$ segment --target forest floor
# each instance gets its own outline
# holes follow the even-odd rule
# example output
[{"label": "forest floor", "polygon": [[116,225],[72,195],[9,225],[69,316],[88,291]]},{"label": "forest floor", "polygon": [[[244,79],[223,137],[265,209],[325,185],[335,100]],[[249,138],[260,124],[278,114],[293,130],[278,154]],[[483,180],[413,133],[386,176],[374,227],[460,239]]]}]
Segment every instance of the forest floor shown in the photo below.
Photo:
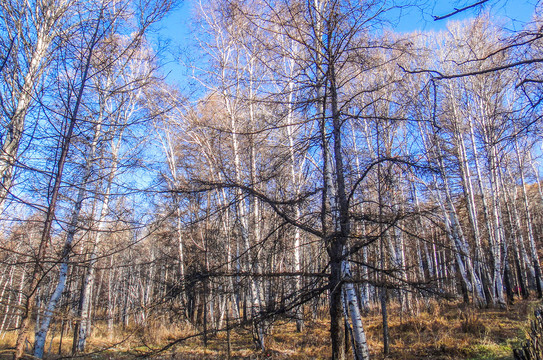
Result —
[{"label": "forest floor", "polygon": [[[371,312],[363,319],[370,349],[372,353],[372,359],[474,359],[513,359],[512,349],[520,347],[525,338],[534,310],[541,302],[518,300],[506,309],[477,309],[457,303],[438,303],[433,301],[427,304],[416,315],[400,314],[398,305],[389,307],[390,354],[383,356],[382,331],[382,319],[377,310]],[[89,351],[97,353],[77,358],[102,360],[109,359],[131,359],[137,353],[141,354],[178,339],[186,338],[154,358],[173,360],[190,359],[206,360],[227,358],[227,334],[222,332],[208,336],[206,348],[201,336],[194,336],[196,329],[185,328],[172,330],[158,324],[152,329],[133,329],[117,333],[113,337],[98,325],[89,344]],[[327,359],[330,353],[329,326],[325,320],[306,321],[305,331],[297,334],[294,322],[280,321],[275,324],[266,338],[267,352],[255,352],[250,331],[240,329],[230,333],[232,359]],[[0,337],[0,359],[8,359],[9,347],[13,346],[14,334]],[[62,350],[67,352],[71,344],[71,338],[64,336]],[[51,351],[58,349],[59,339],[55,338],[50,344]],[[57,359],[61,357],[49,355],[47,359]],[[148,347],[142,344],[153,344]]]}]

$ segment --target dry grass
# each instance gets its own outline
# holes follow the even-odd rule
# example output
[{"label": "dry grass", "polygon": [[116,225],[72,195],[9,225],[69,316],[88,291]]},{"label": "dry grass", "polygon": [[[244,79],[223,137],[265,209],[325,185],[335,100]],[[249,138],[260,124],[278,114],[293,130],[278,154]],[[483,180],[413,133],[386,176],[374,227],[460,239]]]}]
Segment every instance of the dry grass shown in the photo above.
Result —
[{"label": "dry grass", "polygon": [[[518,347],[524,338],[529,318],[538,303],[521,300],[507,309],[475,309],[454,303],[441,304],[432,301],[418,308],[416,316],[400,312],[399,307],[393,305],[389,307],[390,355],[382,355],[382,318],[376,310],[363,318],[373,359],[502,359],[512,359],[512,347]],[[179,327],[167,326],[165,322],[158,321],[145,328],[136,326],[124,329],[118,328],[111,335],[101,323],[96,326],[88,345],[89,351],[98,353],[83,357],[90,359],[130,359],[135,354],[158,349],[168,343],[186,338],[168,350],[158,355],[159,359],[199,359],[227,359],[227,334],[223,332],[209,335],[206,348],[201,336],[190,337],[200,331],[187,324]],[[278,322],[271,328],[266,340],[268,350],[264,353],[255,351],[249,329],[240,329],[231,332],[231,355],[235,359],[327,359],[330,353],[329,328],[326,320],[312,321],[307,319],[305,331],[297,333],[293,322]],[[15,335],[8,332],[0,341],[0,359],[9,359],[7,351],[14,345]],[[52,342],[48,342],[46,349],[50,348],[53,353],[57,353],[59,346],[58,331]],[[65,335],[61,352],[66,356],[73,340]],[[49,354],[48,359],[59,358]]]},{"label": "dry grass", "polygon": [[391,342],[391,353],[386,357],[382,355],[382,326],[379,316],[372,316],[369,320],[368,331],[370,335],[370,345],[375,359],[512,359],[512,348],[517,347],[525,337],[525,331],[528,327],[528,318],[536,306],[535,302],[518,301],[516,304],[506,309],[475,309],[457,304],[444,304],[430,303],[426,309],[415,316],[401,316],[396,312],[396,316],[392,316],[389,322]]}]

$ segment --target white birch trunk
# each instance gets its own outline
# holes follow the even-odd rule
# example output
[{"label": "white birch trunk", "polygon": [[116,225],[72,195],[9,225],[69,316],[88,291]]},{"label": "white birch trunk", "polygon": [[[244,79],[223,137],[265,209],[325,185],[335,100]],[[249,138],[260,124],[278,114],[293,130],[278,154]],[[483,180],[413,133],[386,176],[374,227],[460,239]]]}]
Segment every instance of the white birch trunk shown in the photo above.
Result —
[{"label": "white birch trunk", "polygon": [[105,219],[109,211],[109,204],[111,197],[111,191],[114,179],[117,171],[119,151],[122,140],[123,129],[121,130],[117,138],[112,138],[112,156],[110,173],[107,182],[105,191],[103,197],[100,213],[98,220],[98,226],[95,233],[95,238],[91,250],[87,273],[84,279],[81,293],[80,306],[80,321],[77,338],[76,352],[83,352],[85,348],[87,337],[90,332],[90,302],[92,298],[92,291],[95,281],[95,267],[98,257],[98,247],[102,240],[103,233],[104,233],[106,224]]},{"label": "white birch trunk", "polygon": [[65,242],[59,272],[58,283],[46,306],[42,321],[39,325],[39,330],[35,333],[34,352],[34,356],[42,359],[44,350],[45,343],[51,320],[65,287],[67,278],[69,258],[73,241],[77,231],[82,207],[85,198],[88,182],[92,172],[98,139],[101,135],[101,123],[102,116],[100,115],[89,152],[85,165],[84,172],[74,207]]},{"label": "white birch trunk", "polygon": [[177,250],[178,254],[180,277],[180,282],[182,289],[181,298],[182,296],[182,304],[185,308],[187,303],[185,288],[185,266],[184,243],[182,230],[181,207],[179,197],[175,192],[180,181],[177,171],[177,165],[175,159],[175,152],[171,135],[171,129],[164,129],[164,138],[159,134],[162,146],[166,159],[171,178],[169,183],[170,190],[174,191],[173,195],[176,217]]},{"label": "white birch trunk", "polygon": [[[294,142],[293,125],[294,127],[293,113],[294,83],[290,81],[289,86],[288,106],[287,125],[287,134],[289,145],[290,168],[291,172],[290,174],[292,185],[294,189],[294,192],[296,199],[299,195],[299,180],[296,175],[299,170],[296,165],[296,161],[294,151]],[[301,239],[301,231],[299,227],[294,227],[294,271],[299,274],[301,271],[301,260],[302,256]],[[304,327],[303,315],[301,306],[297,306],[295,309],[296,325],[298,332],[302,331]],[[302,276],[298,274],[295,278],[295,288],[296,294],[300,294],[302,286]],[[295,219],[299,221],[301,214],[300,205],[295,203]]]},{"label": "white birch trunk", "polygon": [[471,177],[464,140],[462,133],[458,132],[457,137],[457,144],[460,151],[460,165],[468,211],[468,214],[474,235],[475,245],[475,252],[473,270],[471,279],[474,286],[474,290],[473,294],[476,305],[480,307],[485,306],[487,302],[484,292],[480,274],[485,269],[482,269],[483,254],[482,253],[481,237],[478,222],[478,217]]},{"label": "white birch trunk", "polygon": [[[44,66],[49,60],[49,49],[56,32],[55,28],[59,23],[68,5],[65,0],[61,0],[57,3],[37,2],[34,14],[28,14],[26,18],[14,19],[19,22],[32,21],[37,30],[35,43],[28,57],[29,61],[27,70],[20,90],[17,95],[16,106],[8,122],[6,135],[1,144],[0,159],[0,214],[2,211],[6,197],[12,185],[14,164],[17,160],[19,147],[24,131],[26,114],[29,108],[34,101],[34,89],[37,88],[44,71]],[[26,37],[28,34],[17,34],[21,37]],[[27,7],[23,12],[30,11]]]},{"label": "white birch trunk", "polygon": [[[474,271],[468,246],[467,246],[460,223],[458,219],[458,215],[453,201],[449,183],[443,160],[443,156],[441,148],[440,139],[434,134],[435,146],[431,152],[438,163],[444,188],[441,192],[438,188],[436,192],[438,202],[442,210],[444,217],[448,235],[455,250],[455,255],[458,265],[461,277],[469,293],[473,291],[473,285],[471,281],[472,278],[477,279]],[[420,131],[424,138],[425,147],[429,152],[431,148],[428,143],[430,134],[420,126]],[[482,287],[476,286],[476,292],[482,292]],[[434,175],[434,181],[437,185],[437,180]],[[484,295],[478,295],[479,298],[484,298]],[[444,192],[445,200],[443,200],[443,194]]]},{"label": "white birch trunk", "polygon": [[347,308],[348,308],[352,326],[352,334],[354,342],[354,347],[355,359],[360,360],[367,360],[370,358],[366,335],[363,327],[358,300],[354,286],[352,282],[348,282],[352,279],[349,260],[344,260],[342,263],[343,277],[346,282],[344,284],[345,299],[347,302]]},{"label": "white birch trunk", "polygon": [[518,139],[515,145],[515,149],[519,166],[519,173],[521,182],[522,198],[524,207],[524,211],[526,215],[526,225],[531,256],[532,260],[531,264],[535,271],[536,281],[539,282],[539,288],[543,289],[543,283],[541,277],[541,267],[539,258],[535,242],[535,238],[533,228],[532,219],[532,215],[530,209],[523,168],[523,162],[521,159],[520,152],[518,146]]},{"label": "white birch trunk", "polygon": [[501,207],[501,199],[502,197],[499,184],[500,184],[499,173],[496,149],[494,145],[489,149],[490,181],[490,193],[493,205],[492,207],[494,238],[495,242],[491,245],[494,258],[494,273],[493,277],[494,281],[494,290],[496,294],[496,298],[498,306],[505,306],[504,285],[503,275],[505,270],[506,246],[503,225]]},{"label": "white birch trunk", "polygon": [[[492,230],[491,217],[488,208],[487,195],[483,184],[483,180],[479,163],[479,154],[477,147],[473,122],[472,117],[468,116],[468,121],[472,151],[476,173],[476,180],[481,196],[482,207],[484,218],[484,222],[489,239],[492,262],[493,273],[492,278],[492,287],[491,291],[492,299],[488,299],[494,304],[497,302],[503,301],[503,293],[500,289],[499,293],[496,288],[499,281],[501,287],[500,265],[501,261],[500,258],[501,254],[499,250],[499,245],[497,245],[496,232]],[[500,300],[500,291],[502,294],[502,300]]]},{"label": "white birch trunk", "polygon": [[4,312],[1,323],[0,324],[0,333],[3,339],[3,337],[5,330],[6,321],[8,317],[8,315],[10,311],[10,306],[12,294],[12,290],[8,294],[7,299],[4,300],[4,294],[7,287],[11,288],[13,281],[14,266],[10,266],[9,275],[8,273],[9,279],[6,280],[6,281],[3,288],[2,293],[0,296],[1,301],[5,302],[4,308]]},{"label": "white birch trunk", "polygon": [[[252,255],[249,230],[249,219],[250,209],[247,209],[246,201],[240,188],[236,188],[236,210],[238,219],[238,223],[244,248],[251,259]],[[254,325],[257,345],[261,350],[265,350],[264,339],[264,331],[256,319],[260,313],[261,305],[260,289],[255,277],[251,277],[250,282],[250,292],[251,312],[254,320],[253,325]],[[226,94],[223,94],[223,98],[230,117],[230,122],[232,133],[232,141],[234,156],[235,177],[238,184],[242,184],[242,174],[238,135],[238,131],[237,120],[232,109],[230,100]],[[251,269],[256,272],[256,268]],[[257,262],[254,266],[258,267]],[[247,270],[251,271],[249,267]]]}]

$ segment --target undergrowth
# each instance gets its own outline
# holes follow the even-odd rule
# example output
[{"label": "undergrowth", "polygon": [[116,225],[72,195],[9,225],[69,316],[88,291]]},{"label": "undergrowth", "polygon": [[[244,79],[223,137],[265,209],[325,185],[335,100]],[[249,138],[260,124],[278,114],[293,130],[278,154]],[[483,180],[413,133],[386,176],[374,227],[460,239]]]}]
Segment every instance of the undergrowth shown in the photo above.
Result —
[{"label": "undergrowth", "polygon": [[[513,359],[512,349],[520,346],[529,326],[529,319],[538,302],[520,300],[505,309],[496,308],[478,309],[458,303],[440,303],[436,301],[421,302],[408,312],[402,312],[398,305],[389,305],[390,354],[384,356],[382,341],[382,319],[377,309],[372,310],[363,319],[370,349],[372,353],[372,359],[436,359],[463,359],[498,360]],[[230,337],[232,359],[328,359],[330,353],[329,328],[326,319],[313,320],[307,316],[304,332],[298,333],[292,321],[278,321],[270,328],[266,341],[267,350],[263,352],[256,351],[252,339],[250,328],[241,328],[231,331],[228,335],[225,331],[207,334],[206,339],[198,335],[202,331],[188,324],[170,325],[165,321],[156,320],[144,326],[132,326],[108,332],[106,324],[97,323],[87,349],[94,354],[82,357],[90,359],[129,359],[135,356],[153,353],[159,359],[204,359],[227,359],[227,338]],[[55,359],[69,354],[72,339],[65,335],[61,347],[58,331],[52,341],[48,339],[48,359]],[[5,333],[0,339],[0,359],[8,359],[15,340],[15,333]],[[178,342],[161,353],[155,353],[168,344]]]}]

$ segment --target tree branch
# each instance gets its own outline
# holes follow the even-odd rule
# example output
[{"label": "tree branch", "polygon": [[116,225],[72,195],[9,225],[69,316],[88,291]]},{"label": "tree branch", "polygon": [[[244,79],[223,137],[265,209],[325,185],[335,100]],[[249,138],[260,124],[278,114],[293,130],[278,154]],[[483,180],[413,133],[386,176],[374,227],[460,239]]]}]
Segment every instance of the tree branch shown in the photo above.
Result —
[{"label": "tree branch", "polygon": [[489,1],[490,0],[482,0],[473,4],[466,6],[462,8],[455,8],[455,10],[445,15],[439,16],[433,16],[435,22],[436,21],[437,21],[445,19],[453,16],[457,14],[476,7],[485,3]]}]

